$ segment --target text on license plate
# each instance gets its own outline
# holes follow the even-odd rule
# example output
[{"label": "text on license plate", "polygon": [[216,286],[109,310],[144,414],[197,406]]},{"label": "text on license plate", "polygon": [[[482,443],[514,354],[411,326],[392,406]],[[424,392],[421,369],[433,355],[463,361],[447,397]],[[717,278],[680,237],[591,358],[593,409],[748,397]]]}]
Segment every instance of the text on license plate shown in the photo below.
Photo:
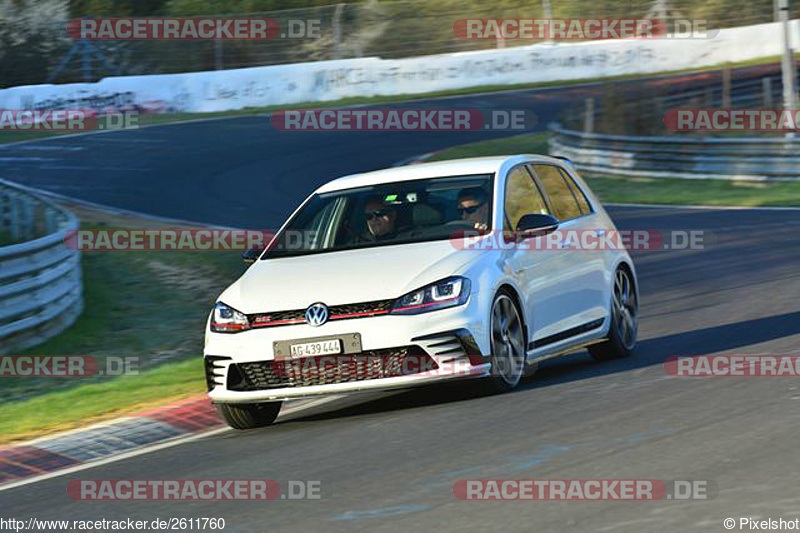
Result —
[{"label": "text on license plate", "polygon": [[336,354],[341,353],[341,342],[337,339],[291,345],[291,356],[297,357],[300,356],[310,356],[332,354]]}]

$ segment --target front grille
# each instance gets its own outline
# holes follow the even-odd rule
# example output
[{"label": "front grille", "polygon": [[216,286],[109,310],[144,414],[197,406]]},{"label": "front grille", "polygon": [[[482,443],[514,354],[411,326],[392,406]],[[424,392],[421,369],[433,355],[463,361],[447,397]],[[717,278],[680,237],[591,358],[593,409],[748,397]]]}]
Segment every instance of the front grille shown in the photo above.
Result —
[{"label": "front grille", "polygon": [[[393,299],[359,303],[329,306],[329,321],[337,320],[369,317],[388,313],[394,301]],[[305,323],[305,309],[249,314],[248,318],[252,328],[271,327]]]},{"label": "front grille", "polygon": [[410,375],[437,369],[436,362],[419,347],[413,345],[404,347],[367,351],[357,354],[308,357],[286,360],[241,363],[236,365],[244,377],[241,387],[232,389],[240,391],[303,387],[344,383]]}]

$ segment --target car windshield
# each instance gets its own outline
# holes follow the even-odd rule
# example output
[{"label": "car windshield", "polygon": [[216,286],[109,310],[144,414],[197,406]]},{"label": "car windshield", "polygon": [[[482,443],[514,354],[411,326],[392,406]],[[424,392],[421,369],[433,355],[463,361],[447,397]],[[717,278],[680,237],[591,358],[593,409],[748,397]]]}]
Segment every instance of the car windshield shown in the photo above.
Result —
[{"label": "car windshield", "polygon": [[490,224],[492,199],[492,175],[470,175],[396,182],[318,194],[309,199],[271,243],[267,252],[261,259],[266,259],[378,246],[448,239],[456,232],[467,230],[486,230]]}]

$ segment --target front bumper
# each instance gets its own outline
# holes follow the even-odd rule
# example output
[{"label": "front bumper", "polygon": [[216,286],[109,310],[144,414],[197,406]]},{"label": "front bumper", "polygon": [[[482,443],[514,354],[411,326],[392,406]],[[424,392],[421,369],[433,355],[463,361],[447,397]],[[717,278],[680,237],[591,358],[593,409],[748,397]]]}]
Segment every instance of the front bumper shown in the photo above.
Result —
[{"label": "front bumper", "polygon": [[[206,337],[205,355],[210,399],[218,403],[251,403],[308,397],[411,388],[446,380],[484,377],[489,375],[490,365],[483,355],[489,353],[487,324],[489,319],[481,310],[490,308],[484,300],[484,293],[475,292],[465,306],[412,316],[388,315],[330,322],[320,327],[312,327],[305,324],[258,329],[231,334],[209,332]],[[254,387],[254,382],[248,379],[248,373],[238,370],[245,365],[261,365],[283,360],[273,353],[273,342],[350,334],[359,333],[362,351],[350,356],[370,358],[373,354],[392,352],[396,347],[411,348],[431,363],[422,367],[420,372],[402,375],[350,380],[346,382],[329,382],[318,384],[302,379],[297,381],[282,379],[287,386]]]},{"label": "front bumper", "polygon": [[471,365],[468,370],[442,372],[394,377],[390,377],[345,383],[298,387],[249,391],[235,391],[222,387],[216,387],[209,392],[209,396],[214,403],[251,403],[306,398],[324,395],[350,394],[354,393],[387,391],[412,388],[447,380],[485,377],[489,376],[490,366],[489,362],[478,365]]}]

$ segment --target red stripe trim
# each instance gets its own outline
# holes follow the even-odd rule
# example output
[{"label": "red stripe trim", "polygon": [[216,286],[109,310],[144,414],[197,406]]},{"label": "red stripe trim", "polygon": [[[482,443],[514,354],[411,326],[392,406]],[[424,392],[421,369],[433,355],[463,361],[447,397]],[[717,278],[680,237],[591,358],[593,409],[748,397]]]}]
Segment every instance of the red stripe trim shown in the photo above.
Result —
[{"label": "red stripe trim", "polygon": [[252,323],[252,327],[267,327],[276,325],[287,324],[296,324],[305,323],[305,320],[300,320],[294,319],[292,320],[279,320],[260,322],[256,322]]},{"label": "red stripe trim", "polygon": [[369,311],[350,313],[345,314],[333,315],[330,318],[330,320],[369,316],[378,315],[388,314],[390,312],[387,310],[381,310],[377,311]]},{"label": "red stripe trim", "polygon": [[[375,316],[389,314],[390,310],[379,310],[377,311],[367,311],[350,313],[333,315],[329,316],[329,320],[336,320],[352,318]],[[270,321],[254,322],[250,325],[253,327],[268,327],[280,325],[307,323],[304,319],[300,320],[296,319],[290,320],[280,320]]]}]

